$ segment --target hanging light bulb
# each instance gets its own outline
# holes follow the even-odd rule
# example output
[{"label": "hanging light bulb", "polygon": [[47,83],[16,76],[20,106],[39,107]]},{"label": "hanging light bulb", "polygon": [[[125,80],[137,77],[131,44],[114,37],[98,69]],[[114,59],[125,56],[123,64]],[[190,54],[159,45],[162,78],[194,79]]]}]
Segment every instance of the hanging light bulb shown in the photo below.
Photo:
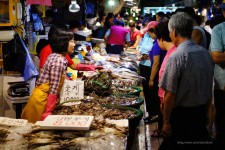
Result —
[{"label": "hanging light bulb", "polygon": [[76,0],[71,0],[71,3],[69,7],[69,11],[72,12],[78,12],[80,10],[80,6],[77,4]]}]

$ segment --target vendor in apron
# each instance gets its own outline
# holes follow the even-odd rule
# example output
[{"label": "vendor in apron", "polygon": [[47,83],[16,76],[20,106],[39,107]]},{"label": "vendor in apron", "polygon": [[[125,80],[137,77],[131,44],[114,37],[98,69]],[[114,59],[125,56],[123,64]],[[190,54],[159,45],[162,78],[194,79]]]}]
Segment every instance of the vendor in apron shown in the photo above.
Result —
[{"label": "vendor in apron", "polygon": [[36,86],[32,93],[32,94],[29,99],[27,104],[23,110],[21,117],[23,119],[27,119],[29,123],[30,122],[34,123],[37,121],[43,120],[49,115],[51,115],[54,109],[58,102],[59,93],[63,84],[65,75],[66,74],[67,64],[68,63],[65,57],[66,53],[70,54],[74,52],[74,49],[75,43],[73,39],[74,37],[73,33],[64,25],[56,25],[57,27],[53,34],[49,40],[51,48],[53,53],[49,55],[42,69],[41,70],[40,75],[36,83]]}]

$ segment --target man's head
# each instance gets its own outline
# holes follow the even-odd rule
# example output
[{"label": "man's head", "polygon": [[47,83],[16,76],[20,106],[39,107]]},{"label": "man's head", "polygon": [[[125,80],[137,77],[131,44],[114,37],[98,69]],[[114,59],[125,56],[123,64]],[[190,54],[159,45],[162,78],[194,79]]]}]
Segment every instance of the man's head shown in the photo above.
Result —
[{"label": "man's head", "polygon": [[135,29],[135,22],[131,21],[133,22],[129,22],[129,26],[131,31],[134,31]]},{"label": "man's head", "polygon": [[172,16],[169,21],[168,27],[170,34],[170,36],[174,44],[176,45],[179,43],[177,43],[180,38],[184,38],[191,39],[192,32],[193,28],[193,19],[187,14],[183,12],[179,12],[173,15]]}]

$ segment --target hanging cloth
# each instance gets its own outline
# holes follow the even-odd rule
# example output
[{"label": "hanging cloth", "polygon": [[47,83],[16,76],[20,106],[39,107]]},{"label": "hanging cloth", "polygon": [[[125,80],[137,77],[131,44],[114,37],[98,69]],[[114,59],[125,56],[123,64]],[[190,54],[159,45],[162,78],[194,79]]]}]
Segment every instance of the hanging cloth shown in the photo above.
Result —
[{"label": "hanging cloth", "polygon": [[[31,57],[27,48],[25,44],[22,39],[21,39],[19,35],[17,35],[18,37],[18,43],[19,41],[22,46],[24,50],[25,58],[26,56],[25,60],[23,72],[22,71],[21,69],[21,71],[22,73],[25,81],[32,79],[30,78],[34,78],[38,77],[39,73],[36,68]],[[20,51],[22,51],[21,49]]]},{"label": "hanging cloth", "polygon": [[26,0],[26,5],[30,5],[35,4],[41,5],[52,6],[52,1],[50,0]]},{"label": "hanging cloth", "polygon": [[90,14],[94,15],[95,14],[94,11],[94,6],[89,0],[86,4],[86,6],[85,13],[88,15],[92,15]]}]

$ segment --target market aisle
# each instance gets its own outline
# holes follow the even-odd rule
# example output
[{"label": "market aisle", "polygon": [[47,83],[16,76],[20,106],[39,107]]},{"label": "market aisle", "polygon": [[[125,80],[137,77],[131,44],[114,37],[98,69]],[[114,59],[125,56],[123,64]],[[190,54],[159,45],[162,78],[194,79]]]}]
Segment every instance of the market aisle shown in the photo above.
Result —
[{"label": "market aisle", "polygon": [[[144,150],[144,149],[149,150],[158,150],[159,147],[162,142],[163,139],[161,138],[151,138],[151,134],[152,135],[154,130],[157,129],[158,123],[157,125],[157,121],[156,123],[148,124],[144,124],[143,118],[142,120],[140,121],[140,125],[139,125],[140,127],[142,123],[143,124],[145,132],[145,148],[143,149],[139,149],[140,150]],[[143,106],[141,108],[144,114],[144,116],[142,117],[148,116],[148,114],[146,112],[145,104],[143,104]],[[144,98],[143,97],[143,92],[141,92],[140,97]]]},{"label": "market aisle", "polygon": [[[158,150],[160,143],[161,145],[162,139],[163,138],[151,138],[151,135],[156,128],[157,130],[157,123],[148,124],[144,124],[143,118],[142,120],[140,122],[139,126],[137,127],[135,139],[133,147],[132,146],[131,150]],[[141,108],[141,111],[142,109],[144,113],[144,104]],[[144,115],[143,117],[145,116],[145,112]]]},{"label": "market aisle", "polygon": [[151,134],[153,134],[153,132],[156,128],[157,130],[157,123],[153,123],[145,126],[146,130],[146,143],[147,147],[146,145],[146,150],[158,150],[159,147],[162,142],[162,138],[151,138]]}]

